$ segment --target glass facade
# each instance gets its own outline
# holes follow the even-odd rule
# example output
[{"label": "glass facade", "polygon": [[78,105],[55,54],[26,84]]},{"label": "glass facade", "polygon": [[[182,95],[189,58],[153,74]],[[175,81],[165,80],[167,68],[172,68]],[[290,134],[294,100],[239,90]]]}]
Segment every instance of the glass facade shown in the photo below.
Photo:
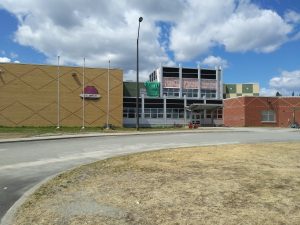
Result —
[{"label": "glass facade", "polygon": [[182,92],[182,96],[186,95],[186,97],[191,98],[198,98],[198,89],[183,89]]},{"label": "glass facade", "polygon": [[[144,111],[144,118],[149,119],[157,119],[161,118],[162,120],[164,117],[164,113],[163,108],[145,108]],[[170,119],[183,119],[184,117],[184,109],[182,108],[167,108],[166,111],[166,117]],[[123,108],[123,117],[126,118],[136,118],[135,114],[136,110],[135,108],[129,108],[125,107],[127,108]],[[191,112],[187,112],[187,115],[191,114],[189,113]],[[141,116],[141,108],[140,111],[140,118]]]},{"label": "glass facade", "polygon": [[216,98],[216,90],[210,90],[202,89],[201,92],[201,98]]},{"label": "glass facade", "polygon": [[179,92],[180,92],[179,88],[163,88],[163,94],[167,96],[179,97]]}]

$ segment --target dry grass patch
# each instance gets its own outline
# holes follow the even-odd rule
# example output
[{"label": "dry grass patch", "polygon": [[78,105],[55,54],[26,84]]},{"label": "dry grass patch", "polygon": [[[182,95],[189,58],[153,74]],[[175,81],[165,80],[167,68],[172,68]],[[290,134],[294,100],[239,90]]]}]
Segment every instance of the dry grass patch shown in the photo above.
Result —
[{"label": "dry grass patch", "polygon": [[16,215],[14,224],[18,225],[49,224],[69,225],[96,224],[135,224],[139,225],[148,224],[266,224],[300,224],[300,143],[271,143],[273,144],[229,145],[188,148],[150,152],[109,159],[81,167],[60,175],[37,190],[20,209]]}]

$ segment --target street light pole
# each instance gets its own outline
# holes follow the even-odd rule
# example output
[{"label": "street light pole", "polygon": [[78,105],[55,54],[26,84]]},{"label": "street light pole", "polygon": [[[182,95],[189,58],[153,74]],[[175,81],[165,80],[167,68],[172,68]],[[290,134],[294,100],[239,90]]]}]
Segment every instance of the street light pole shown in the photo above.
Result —
[{"label": "street light pole", "polygon": [[138,33],[137,38],[137,69],[136,73],[137,71],[136,86],[136,130],[139,130],[139,36],[140,24],[143,20],[143,17],[139,17]]},{"label": "street light pole", "polygon": [[81,129],[85,129],[85,90],[84,92],[85,86],[85,56],[83,59],[83,69],[82,76],[83,74],[82,80],[83,78],[82,83],[83,83],[82,86],[83,99],[82,100],[82,125]]},{"label": "street light pole", "polygon": [[109,115],[110,111],[109,113],[110,109],[110,61],[109,59],[108,64],[107,80],[107,112],[106,125],[106,129],[107,129],[111,128],[109,126]]},{"label": "street light pole", "polygon": [[60,129],[60,56],[57,56],[57,129]]}]

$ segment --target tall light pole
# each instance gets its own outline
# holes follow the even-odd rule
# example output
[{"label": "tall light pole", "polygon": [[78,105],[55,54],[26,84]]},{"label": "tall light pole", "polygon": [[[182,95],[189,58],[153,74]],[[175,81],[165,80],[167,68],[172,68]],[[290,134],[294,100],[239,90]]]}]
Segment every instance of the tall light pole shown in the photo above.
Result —
[{"label": "tall light pole", "polygon": [[109,118],[110,102],[110,95],[109,97],[110,93],[110,59],[108,62],[108,66],[107,81],[107,112],[106,125],[106,129],[107,129],[111,128],[109,126]]},{"label": "tall light pole", "polygon": [[84,92],[85,86],[85,56],[83,59],[83,65],[82,80],[82,91],[83,95],[82,104],[82,125],[81,129],[85,129],[85,90]]},{"label": "tall light pole", "polygon": [[137,38],[137,69],[136,73],[137,71],[136,88],[136,130],[139,130],[139,36],[140,24],[143,20],[143,17],[139,17],[138,33]]},{"label": "tall light pole", "polygon": [[57,56],[57,129],[60,129],[60,56]]}]

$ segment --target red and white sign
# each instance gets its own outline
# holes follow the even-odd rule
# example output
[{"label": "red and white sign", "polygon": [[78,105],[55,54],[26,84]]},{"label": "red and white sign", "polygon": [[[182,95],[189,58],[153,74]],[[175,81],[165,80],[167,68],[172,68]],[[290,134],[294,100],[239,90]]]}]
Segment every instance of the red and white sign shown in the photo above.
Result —
[{"label": "red and white sign", "polygon": [[201,89],[203,89],[216,90],[216,80],[201,80]]},{"label": "red and white sign", "polygon": [[179,78],[165,77],[163,80],[163,87],[166,88],[179,88]]},{"label": "red and white sign", "polygon": [[192,78],[183,78],[183,89],[198,89],[199,87],[199,83],[198,79]]},{"label": "red and white sign", "polygon": [[[182,81],[182,88],[185,89],[198,89],[199,87],[199,82],[197,78],[183,78]],[[179,78],[166,77],[164,78],[163,79],[163,87],[166,88],[179,88],[180,86]],[[201,83],[201,89],[216,90],[216,80],[201,80],[200,85]]]}]

